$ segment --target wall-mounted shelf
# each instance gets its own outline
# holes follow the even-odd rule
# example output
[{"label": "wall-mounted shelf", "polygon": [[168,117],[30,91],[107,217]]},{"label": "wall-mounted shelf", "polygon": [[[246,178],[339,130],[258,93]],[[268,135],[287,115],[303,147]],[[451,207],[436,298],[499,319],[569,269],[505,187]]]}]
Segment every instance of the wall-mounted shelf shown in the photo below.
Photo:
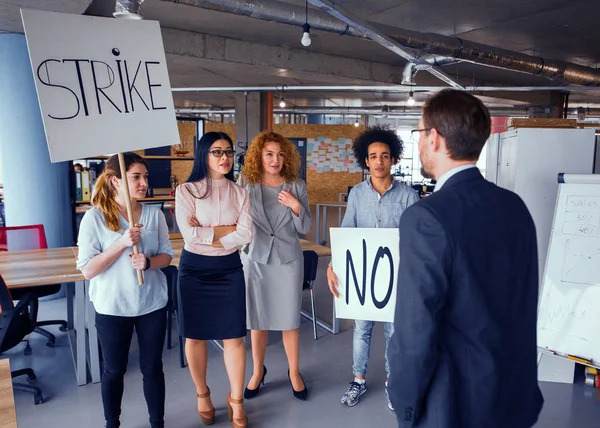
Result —
[{"label": "wall-mounted shelf", "polygon": [[[169,156],[151,156],[141,155],[142,158],[149,160],[184,160],[193,161],[194,157]],[[93,159],[104,160],[109,159],[109,156],[91,156],[93,157],[88,157],[85,159]]]}]

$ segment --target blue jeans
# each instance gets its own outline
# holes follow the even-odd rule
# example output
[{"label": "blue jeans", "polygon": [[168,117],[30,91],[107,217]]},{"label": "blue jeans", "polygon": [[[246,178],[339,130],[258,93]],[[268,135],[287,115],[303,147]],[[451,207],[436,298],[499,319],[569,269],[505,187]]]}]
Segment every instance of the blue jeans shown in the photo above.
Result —
[{"label": "blue jeans", "polygon": [[[368,321],[356,320],[354,324],[353,337],[353,371],[355,376],[365,376],[367,371],[367,367],[370,354],[370,346],[373,327],[376,322]],[[393,323],[384,323],[384,332],[386,344],[385,353],[385,367],[387,378],[389,378],[390,372],[388,357],[388,347],[389,341],[394,331],[394,327]]]}]

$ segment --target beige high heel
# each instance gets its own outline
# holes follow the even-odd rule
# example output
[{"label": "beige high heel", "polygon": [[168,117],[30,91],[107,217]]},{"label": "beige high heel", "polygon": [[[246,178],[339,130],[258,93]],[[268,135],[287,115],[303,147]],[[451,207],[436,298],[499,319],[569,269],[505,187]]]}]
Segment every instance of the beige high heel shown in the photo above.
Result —
[{"label": "beige high heel", "polygon": [[[207,425],[211,425],[214,423],[215,419],[215,410],[214,405],[211,410],[206,411],[202,411],[198,410],[198,413],[201,418],[203,424]],[[197,392],[197,397],[201,399],[205,398],[210,397],[210,391],[209,387],[207,392],[203,394],[198,394]]]},{"label": "beige high heel", "polygon": [[248,425],[248,416],[246,415],[242,418],[233,419],[233,410],[230,404],[243,404],[243,399],[236,400],[231,398],[230,394],[227,399],[228,411],[228,419],[232,424],[232,428],[246,428]]}]

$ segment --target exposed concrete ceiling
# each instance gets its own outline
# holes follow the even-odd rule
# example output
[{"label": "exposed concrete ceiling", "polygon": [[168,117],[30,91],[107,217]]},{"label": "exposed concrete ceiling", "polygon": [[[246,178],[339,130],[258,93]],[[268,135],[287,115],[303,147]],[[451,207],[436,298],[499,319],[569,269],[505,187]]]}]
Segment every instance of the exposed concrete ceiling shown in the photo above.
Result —
[{"label": "exposed concrete ceiling", "polygon": [[[143,17],[161,22],[172,87],[210,86],[315,85],[361,85],[400,84],[404,60],[374,42],[325,32],[311,31],[312,44],[307,49],[300,44],[302,28],[157,0],[146,0],[143,6]],[[600,63],[600,30],[595,19],[600,13],[600,2],[596,0],[528,0],[428,0],[342,0],[340,5],[367,20],[388,26],[453,36],[510,50],[593,67]],[[0,32],[22,32],[19,9],[23,7],[69,13],[83,14],[91,4],[88,13],[108,16],[114,8],[114,0],[0,0]],[[489,86],[549,86],[557,84],[545,78],[465,63],[443,67],[446,73],[466,85]],[[301,106],[356,106],[403,105],[407,94],[389,93],[286,93],[286,102]],[[176,105],[183,107],[201,106],[232,107],[234,94],[226,93],[175,93]],[[484,98],[490,105],[509,106],[540,103],[537,96],[502,94]],[[600,91],[577,92],[575,87],[570,96],[570,104],[600,103]],[[441,85],[440,81],[427,73],[419,72],[416,78],[418,85]],[[304,5],[304,0],[284,0],[288,3]],[[418,100],[427,96],[416,94]]]}]

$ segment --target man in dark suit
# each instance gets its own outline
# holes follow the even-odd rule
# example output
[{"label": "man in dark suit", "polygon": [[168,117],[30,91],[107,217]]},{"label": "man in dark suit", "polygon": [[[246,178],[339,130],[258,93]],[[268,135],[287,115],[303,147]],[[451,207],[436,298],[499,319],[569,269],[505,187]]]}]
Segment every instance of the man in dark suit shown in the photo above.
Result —
[{"label": "man in dark suit", "polygon": [[461,91],[444,90],[429,99],[423,108],[423,115],[416,130],[424,176],[438,180],[434,193],[406,210],[400,221],[400,261],[394,334],[389,343],[390,372],[389,393],[400,427],[439,428],[529,428],[536,422],[544,400],[537,384],[536,324],[538,296],[538,270],[536,232],[531,215],[520,197],[485,180],[474,165],[490,133],[491,122],[488,110],[476,97]]}]

